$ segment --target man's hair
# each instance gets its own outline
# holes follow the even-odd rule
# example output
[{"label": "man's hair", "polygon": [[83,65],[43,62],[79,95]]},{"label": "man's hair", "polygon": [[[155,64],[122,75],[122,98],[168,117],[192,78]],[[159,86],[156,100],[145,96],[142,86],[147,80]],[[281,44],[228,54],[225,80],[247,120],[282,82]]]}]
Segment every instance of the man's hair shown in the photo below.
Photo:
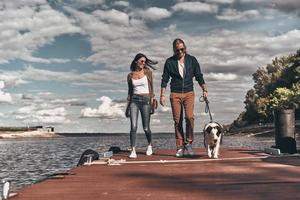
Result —
[{"label": "man's hair", "polygon": [[181,44],[181,42],[184,46],[186,50],[186,46],[183,40],[179,38],[176,38],[173,42],[173,52],[176,53],[176,46],[177,44]]}]

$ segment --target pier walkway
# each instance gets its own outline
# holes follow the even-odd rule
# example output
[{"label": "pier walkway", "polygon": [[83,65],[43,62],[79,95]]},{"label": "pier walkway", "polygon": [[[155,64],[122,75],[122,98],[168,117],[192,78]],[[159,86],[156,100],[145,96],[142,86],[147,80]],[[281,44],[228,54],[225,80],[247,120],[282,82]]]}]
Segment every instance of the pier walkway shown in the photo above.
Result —
[{"label": "pier walkway", "polygon": [[127,158],[128,152],[121,152],[113,156],[114,160],[110,160],[110,165],[102,161],[96,161],[87,167],[87,165],[75,168],[69,171],[67,175],[54,177],[33,185],[29,186],[17,191],[18,195],[9,199],[16,200],[97,200],[103,199],[108,200],[130,200],[134,199],[169,200],[215,200],[220,199],[224,200],[228,199],[233,200],[272,200],[276,199],[283,200],[293,200],[300,199],[300,159],[299,155],[281,156],[271,156],[257,150],[241,149],[221,149],[221,159],[208,159],[203,149],[196,149],[196,158],[174,158],[175,150],[156,150],[154,156],[145,156],[143,151],[138,153],[138,158],[133,160]]}]

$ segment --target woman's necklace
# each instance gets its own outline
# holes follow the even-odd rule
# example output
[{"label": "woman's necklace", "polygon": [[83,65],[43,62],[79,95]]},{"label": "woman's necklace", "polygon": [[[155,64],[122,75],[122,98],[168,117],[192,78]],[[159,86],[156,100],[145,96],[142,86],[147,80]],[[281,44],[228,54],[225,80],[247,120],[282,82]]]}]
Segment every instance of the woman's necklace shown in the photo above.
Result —
[{"label": "woman's necklace", "polygon": [[142,69],[138,71],[134,71],[133,74],[133,78],[135,79],[139,79],[143,77],[144,75],[144,70]]}]

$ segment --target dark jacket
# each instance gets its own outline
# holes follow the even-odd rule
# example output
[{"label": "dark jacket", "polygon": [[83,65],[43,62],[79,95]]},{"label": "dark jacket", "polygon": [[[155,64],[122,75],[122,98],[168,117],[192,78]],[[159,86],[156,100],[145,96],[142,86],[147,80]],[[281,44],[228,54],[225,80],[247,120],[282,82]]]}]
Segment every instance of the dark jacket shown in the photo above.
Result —
[{"label": "dark jacket", "polygon": [[[154,96],[153,84],[153,80],[152,71],[148,68],[144,68],[144,72],[146,76],[147,77],[149,90],[150,96],[152,99],[155,95]],[[133,90],[132,77],[132,72],[130,72],[127,77],[128,89],[128,96],[127,100],[130,101],[133,94]]]},{"label": "dark jacket", "polygon": [[164,69],[161,82],[161,86],[162,88],[166,88],[170,78],[171,76],[171,82],[170,84],[171,88],[171,92],[188,92],[193,91],[193,78],[195,77],[199,84],[201,85],[205,84],[205,82],[203,78],[203,74],[201,72],[200,66],[196,58],[195,57],[188,54],[186,54],[185,57],[185,68],[184,77],[183,79],[179,73],[178,66],[178,60],[176,56],[173,56],[167,59],[164,66]]}]

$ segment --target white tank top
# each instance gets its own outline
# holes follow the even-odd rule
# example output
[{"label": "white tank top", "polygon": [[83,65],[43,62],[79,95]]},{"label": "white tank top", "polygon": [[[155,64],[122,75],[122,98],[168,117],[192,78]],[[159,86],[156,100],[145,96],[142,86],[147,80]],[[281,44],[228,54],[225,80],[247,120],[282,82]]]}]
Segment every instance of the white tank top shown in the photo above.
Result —
[{"label": "white tank top", "polygon": [[149,92],[148,81],[146,76],[141,77],[143,78],[137,79],[132,79],[133,89],[133,94],[148,94]]}]

